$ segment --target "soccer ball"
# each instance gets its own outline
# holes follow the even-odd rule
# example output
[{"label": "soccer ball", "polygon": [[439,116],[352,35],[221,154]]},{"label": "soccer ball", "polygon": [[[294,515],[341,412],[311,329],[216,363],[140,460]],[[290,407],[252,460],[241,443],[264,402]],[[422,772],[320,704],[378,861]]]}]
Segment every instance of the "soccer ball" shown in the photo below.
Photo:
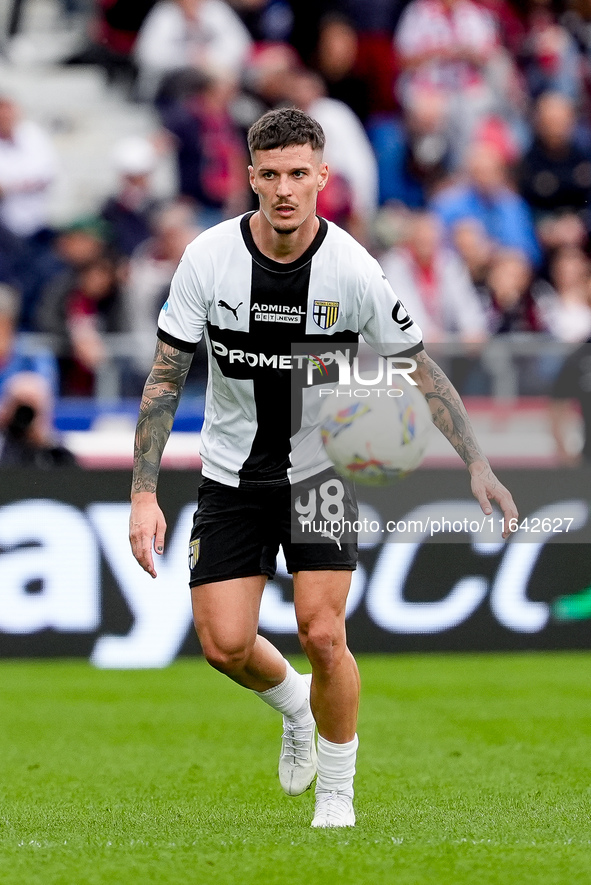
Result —
[{"label": "soccer ball", "polygon": [[431,413],[423,396],[416,387],[404,383],[403,395],[396,397],[388,396],[382,387],[380,396],[376,390],[361,399],[354,397],[355,391],[351,390],[351,398],[336,395],[336,391],[325,400],[320,411],[320,428],[322,440],[327,454],[340,474],[361,484],[375,486],[389,485],[418,467],[426,451],[432,426]]}]

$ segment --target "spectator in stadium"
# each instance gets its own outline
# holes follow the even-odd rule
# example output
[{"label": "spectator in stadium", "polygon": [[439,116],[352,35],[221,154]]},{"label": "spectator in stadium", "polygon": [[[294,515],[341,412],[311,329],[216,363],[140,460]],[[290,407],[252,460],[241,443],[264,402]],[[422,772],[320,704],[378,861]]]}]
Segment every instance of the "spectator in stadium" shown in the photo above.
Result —
[{"label": "spectator in stadium", "polygon": [[398,107],[394,94],[394,86],[397,69],[392,39],[392,31],[382,32],[368,29],[367,20],[361,25],[355,24],[343,11],[333,10],[322,17],[319,23],[318,41],[310,65],[323,76],[327,85],[329,96],[343,101],[353,109],[365,124],[371,115],[392,112]]},{"label": "spectator in stadium", "polygon": [[24,119],[17,104],[6,96],[0,96],[0,221],[13,235],[32,241],[50,227],[49,200],[50,189],[55,180],[57,172],[57,156],[51,140],[43,128],[32,120]]},{"label": "spectator in stadium", "polygon": [[495,336],[515,332],[539,332],[545,330],[539,307],[534,298],[532,291],[533,270],[530,263],[521,251],[514,249],[500,249],[493,257],[487,278],[488,310],[488,318],[489,332]]},{"label": "spectator in stadium", "polygon": [[492,143],[474,143],[468,154],[464,179],[457,184],[443,190],[432,200],[431,205],[442,221],[450,236],[458,223],[467,220],[472,220],[482,225],[488,236],[496,246],[514,250],[521,250],[531,265],[538,266],[541,260],[541,252],[535,233],[531,211],[525,201],[509,187],[508,168],[501,149]]},{"label": "spectator in stadium", "polygon": [[201,73],[194,77],[192,87],[186,97],[173,103],[162,112],[163,125],[173,137],[173,148],[177,157],[180,196],[195,206],[201,227],[208,227],[224,218],[248,208],[250,202],[244,173],[246,154],[240,131],[230,114],[229,105],[235,93],[235,82],[223,75]]},{"label": "spectator in stadium", "polygon": [[20,238],[16,236],[0,223],[0,282],[10,285],[20,293],[21,299],[21,310],[25,291],[29,292],[31,300],[35,297],[35,289],[38,279],[36,272],[37,268],[31,266],[28,259],[26,243]]},{"label": "spectator in stadium", "polygon": [[368,125],[368,135],[377,159],[379,178],[379,202],[400,201],[410,208],[424,208],[436,185],[451,172],[453,159],[452,136],[448,123],[446,99],[439,90],[419,87],[413,90],[412,99],[403,110],[403,115],[399,118],[394,115],[382,115],[372,118]]},{"label": "spectator in stadium", "polygon": [[233,113],[244,132],[244,140],[250,125],[265,112],[285,102],[286,98],[286,86],[294,72],[298,71],[302,65],[301,60],[294,48],[285,42],[254,43],[247,58],[240,83],[240,92],[233,104]]},{"label": "spectator in stadium", "polygon": [[337,224],[344,229],[350,232],[354,230],[360,232],[360,226],[358,217],[354,211],[352,190],[349,182],[339,173],[333,173],[330,182],[319,195],[317,203],[317,210],[320,216]]},{"label": "spectator in stadium", "polygon": [[578,49],[576,42],[559,20],[561,4],[548,0],[526,0],[525,23],[526,32],[518,52],[518,62],[525,78],[529,94],[536,97],[546,91],[559,92],[574,101],[579,101],[583,94],[582,67]]},{"label": "spectator in stadium", "polygon": [[119,179],[117,192],[107,199],[99,215],[109,226],[109,243],[118,255],[128,256],[151,235],[150,216],[155,210],[158,202],[153,193],[152,176],[157,164],[158,156],[154,145],[149,139],[138,136],[129,136],[116,144],[112,157]]},{"label": "spectator in stadium", "polygon": [[131,333],[134,337],[131,359],[132,372],[142,377],[140,391],[152,361],[154,336],[157,324],[157,316],[164,302],[173,275],[186,247],[201,231],[195,226],[194,214],[187,205],[177,202],[163,207],[153,216],[151,236],[138,247],[131,256],[122,293],[123,330]]},{"label": "spectator in stadium", "polygon": [[567,246],[557,250],[551,258],[549,266],[551,285],[541,280],[535,288],[545,325],[554,337],[562,341],[576,343],[586,340],[591,334],[591,266],[588,258],[581,248]]},{"label": "spectator in stadium", "polygon": [[0,392],[0,468],[29,467],[40,469],[49,469],[74,466],[76,462],[74,455],[58,441],[53,425],[53,391],[46,378],[34,372],[23,372],[11,377]]},{"label": "spectator in stadium", "polygon": [[579,50],[583,66],[583,72],[584,84],[587,89],[588,82],[588,65],[591,58],[591,29],[588,25],[591,21],[591,6],[587,0],[572,0],[560,16],[560,23],[566,28]]},{"label": "spectator in stadium", "polygon": [[349,106],[365,124],[369,115],[371,105],[369,83],[357,73],[355,69],[359,50],[359,40],[355,29],[345,17],[332,12],[320,21],[319,39],[315,55],[314,66],[324,79],[329,97],[343,102]]},{"label": "spectator in stadium", "polygon": [[352,110],[342,102],[328,97],[322,79],[312,71],[303,70],[293,73],[287,85],[287,96],[294,104],[319,122],[326,135],[325,159],[332,171],[346,181],[350,189],[353,210],[349,231],[362,242],[368,242],[370,225],[376,211],[378,199],[378,184],[377,163],[368,138],[358,118]]},{"label": "spectator in stadium", "polygon": [[24,118],[17,103],[5,95],[0,95],[0,224],[18,243],[16,251],[21,253],[18,269],[19,284],[22,294],[20,325],[22,329],[30,327],[39,291],[39,281],[45,278],[52,268],[52,238],[49,196],[58,172],[57,155],[51,140],[45,130],[35,122]]},{"label": "spectator in stadium", "polygon": [[412,102],[413,88],[422,87],[440,90],[445,97],[453,128],[458,159],[462,159],[474,129],[481,119],[497,109],[503,98],[503,94],[496,94],[491,85],[495,81],[487,76],[487,70],[500,53],[496,23],[489,12],[470,0],[411,0],[402,13],[395,35],[395,45],[402,72],[398,82],[399,95],[403,104],[409,106]]},{"label": "spectator in stadium", "polygon": [[488,11],[497,25],[497,36],[499,40],[512,56],[516,55],[522,44],[526,31],[525,23],[519,9],[521,0],[484,0],[479,0],[479,6]]},{"label": "spectator in stadium", "polygon": [[290,4],[293,14],[293,22],[289,38],[289,43],[306,65],[311,65],[313,60],[313,54],[317,45],[320,21],[327,11],[326,0],[320,0],[320,2],[302,2],[302,0],[290,0]]},{"label": "spectator in stadium", "polygon": [[568,213],[552,216],[547,216],[538,221],[537,230],[539,241],[543,247],[545,256],[549,256],[558,249],[567,247],[586,248],[589,236],[581,215],[567,212]]},{"label": "spectator in stadium", "polygon": [[232,6],[248,30],[253,40],[262,43],[288,41],[292,30],[294,21],[294,14],[291,3],[286,0],[232,0]]},{"label": "spectator in stadium", "polygon": [[14,377],[23,373],[34,373],[42,377],[52,392],[56,394],[58,386],[58,365],[55,357],[52,352],[44,348],[37,349],[31,353],[24,351],[20,338],[17,332],[17,324],[19,312],[19,297],[17,291],[6,285],[0,283],[0,396],[10,380]]},{"label": "spectator in stadium", "polygon": [[67,293],[65,307],[66,328],[69,336],[70,353],[62,365],[62,390],[65,395],[89,396],[95,393],[96,373],[109,357],[103,333],[120,331],[120,281],[119,268],[115,259],[108,255],[104,255],[79,270],[73,288]]},{"label": "spectator in stadium", "polygon": [[[323,23],[333,15],[339,16],[354,29],[356,36],[356,46],[355,61],[352,73],[368,86],[369,115],[394,112],[398,107],[394,88],[396,78],[399,72],[392,37],[399,18],[408,0],[372,0],[371,4],[363,0],[335,0],[326,4],[318,4],[319,19],[318,36],[322,33]],[[313,54],[303,56],[312,67],[318,67],[318,39]]]},{"label": "spectator in stadium", "polygon": [[463,343],[462,352],[449,355],[442,353],[437,359],[459,391],[475,393],[486,389],[487,381],[478,362],[480,347],[488,337],[486,314],[466,268],[457,253],[443,243],[441,225],[436,216],[426,211],[418,211],[409,216],[404,242],[400,247],[392,249],[381,258],[383,270],[394,291],[402,295],[405,307],[421,327],[424,341],[432,345],[456,339]]},{"label": "spectator in stadium", "polygon": [[86,43],[81,49],[67,58],[65,63],[69,64],[96,65],[101,66],[106,72],[109,82],[122,82],[131,90],[135,82],[137,71],[133,56],[133,49],[139,31],[147,15],[155,4],[156,0],[95,0],[88,26],[88,33]]},{"label": "spectator in stadium", "polygon": [[106,252],[109,233],[108,225],[101,219],[95,216],[82,216],[57,233],[54,245],[56,271],[43,288],[35,314],[34,325],[35,330],[59,336],[65,344],[66,316],[66,303],[68,294],[75,285],[79,271],[102,257]]},{"label": "spectator in stadium", "polygon": [[406,308],[421,327],[424,340],[429,343],[444,341],[451,335],[457,335],[466,342],[475,343],[484,341],[487,336],[486,317],[465,265],[456,253],[443,244],[440,223],[434,214],[427,212],[415,212],[409,219],[403,246],[391,250],[381,258],[382,267],[394,291],[402,294]]},{"label": "spectator in stadium", "polygon": [[549,91],[538,98],[535,108],[535,139],[523,159],[519,173],[520,192],[532,208],[545,236],[551,235],[552,222],[567,214],[579,214],[587,229],[591,228],[588,206],[591,193],[591,152],[577,141],[575,131],[577,119],[575,106],[571,98],[559,93]]},{"label": "spectator in stadium", "polygon": [[[552,387],[550,403],[550,424],[556,447],[557,457],[562,464],[569,466],[577,466],[583,463],[589,464],[591,460],[591,336],[566,357],[556,377]],[[581,425],[583,443],[580,452],[573,451],[571,427],[575,421]]]},{"label": "spectator in stadium", "polygon": [[164,75],[187,68],[223,71],[234,76],[238,75],[245,62],[252,43],[249,33],[237,15],[228,4],[220,0],[158,0],[142,24],[134,50],[136,62],[139,68],[139,95],[147,99],[155,98]]},{"label": "spectator in stadium", "polygon": [[452,240],[454,246],[467,268],[473,285],[478,294],[482,303],[486,303],[487,299],[486,288],[486,281],[495,250],[494,244],[487,234],[482,224],[474,219],[467,219],[457,223],[452,230]]}]

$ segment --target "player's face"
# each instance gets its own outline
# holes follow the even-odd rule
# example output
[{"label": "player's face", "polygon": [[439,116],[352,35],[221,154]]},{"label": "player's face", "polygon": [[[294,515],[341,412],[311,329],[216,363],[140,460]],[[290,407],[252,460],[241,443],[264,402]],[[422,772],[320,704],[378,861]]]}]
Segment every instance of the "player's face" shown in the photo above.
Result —
[{"label": "player's face", "polygon": [[309,219],[314,217],[318,192],[323,189],[328,178],[328,168],[319,151],[314,151],[310,145],[306,144],[255,152],[253,165],[249,166],[250,184],[259,198],[261,212],[276,232],[280,234],[290,234],[295,232]]}]

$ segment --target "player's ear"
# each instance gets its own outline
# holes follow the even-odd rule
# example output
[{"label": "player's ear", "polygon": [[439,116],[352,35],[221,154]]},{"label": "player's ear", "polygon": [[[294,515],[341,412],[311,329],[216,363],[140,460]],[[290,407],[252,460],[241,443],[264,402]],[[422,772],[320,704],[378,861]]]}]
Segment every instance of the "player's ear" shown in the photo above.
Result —
[{"label": "player's ear", "polygon": [[319,191],[323,190],[326,185],[328,181],[329,175],[329,169],[327,163],[322,163],[319,170],[318,177],[318,189]]},{"label": "player's ear", "polygon": [[258,193],[255,182],[254,167],[251,165],[248,166],[249,178],[249,182],[251,187],[255,194]]}]

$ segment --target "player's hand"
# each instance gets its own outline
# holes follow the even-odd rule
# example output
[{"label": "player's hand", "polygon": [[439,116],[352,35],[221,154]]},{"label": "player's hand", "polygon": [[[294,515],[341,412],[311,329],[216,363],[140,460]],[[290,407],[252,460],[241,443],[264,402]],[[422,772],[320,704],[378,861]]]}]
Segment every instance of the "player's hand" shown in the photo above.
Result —
[{"label": "player's hand", "polygon": [[149,492],[141,492],[132,496],[129,537],[133,554],[140,566],[154,578],[158,577],[154,565],[152,550],[153,548],[159,556],[163,553],[166,528],[166,522],[163,514],[157,502],[156,495]]},{"label": "player's hand", "polygon": [[471,484],[472,492],[486,515],[492,514],[491,501],[496,501],[501,509],[504,519],[502,538],[508,538],[512,532],[511,525],[517,525],[518,512],[511,494],[496,477],[487,461],[478,461],[471,464],[468,468],[471,476]]}]

